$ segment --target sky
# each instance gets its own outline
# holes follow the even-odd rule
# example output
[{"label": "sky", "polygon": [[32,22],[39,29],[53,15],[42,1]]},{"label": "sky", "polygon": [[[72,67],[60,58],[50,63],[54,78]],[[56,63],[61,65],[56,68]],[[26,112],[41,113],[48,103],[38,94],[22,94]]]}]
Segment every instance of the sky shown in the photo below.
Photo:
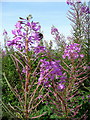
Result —
[{"label": "sky", "polygon": [[[53,25],[58,28],[60,33],[65,35],[66,37],[70,35],[71,29],[70,22],[67,17],[67,13],[69,9],[69,7],[64,0],[64,2],[48,2],[44,1],[42,2],[38,1],[40,2],[35,2],[36,1],[34,0],[34,2],[25,2],[26,1],[20,2],[8,2],[5,0],[3,0],[5,1],[0,3],[0,8],[3,8],[0,11],[2,18],[2,32],[5,29],[8,33],[8,34],[11,38],[12,40],[12,36],[11,31],[15,28],[14,26],[19,19],[19,17],[21,17],[26,18],[30,13],[33,17],[32,21],[39,22],[41,26],[41,31],[42,31],[44,35],[44,39],[48,41],[53,39],[52,35],[50,34],[52,25]],[[0,41],[1,42],[3,43],[2,39]]]}]

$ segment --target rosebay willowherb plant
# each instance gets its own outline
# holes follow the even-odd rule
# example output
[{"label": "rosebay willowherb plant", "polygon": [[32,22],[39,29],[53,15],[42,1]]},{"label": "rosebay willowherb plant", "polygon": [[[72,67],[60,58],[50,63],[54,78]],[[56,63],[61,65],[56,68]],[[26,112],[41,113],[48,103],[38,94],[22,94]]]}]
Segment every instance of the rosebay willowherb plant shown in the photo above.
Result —
[{"label": "rosebay willowherb plant", "polygon": [[[70,5],[70,9],[68,13],[68,17],[72,23],[73,35],[74,39],[73,41],[78,43],[82,45],[83,50],[83,54],[84,52],[86,56],[85,58],[86,64],[87,62],[88,69],[88,71],[87,69],[88,73],[90,73],[90,1],[89,1],[87,6],[86,3],[83,3],[79,0],[80,1],[76,0],[74,1],[70,0],[67,0],[67,4]],[[89,79],[87,81],[86,85],[88,82],[89,84]],[[89,78],[90,78],[89,76],[90,76],[90,74],[88,77]]]},{"label": "rosebay willowherb plant", "polygon": [[[38,80],[38,84],[43,84],[46,89],[47,92],[49,93],[48,96],[49,99],[46,99],[46,104],[51,104],[51,109],[53,112],[55,116],[53,117],[59,118],[70,119],[74,119],[79,110],[82,105],[81,103],[80,105],[79,99],[81,99],[83,95],[83,93],[80,93],[79,88],[83,82],[84,80],[88,79],[88,76],[87,71],[88,70],[84,69],[85,64],[84,60],[84,56],[81,52],[81,48],[80,44],[74,43],[71,44],[66,46],[64,52],[64,56],[63,54],[61,62],[64,64],[61,67],[60,62],[58,59],[57,61],[53,59],[49,56],[51,55],[49,53],[48,62],[47,59],[41,60],[42,64],[40,66],[40,77]],[[46,73],[49,73],[45,79],[43,80],[42,80]],[[66,62],[68,59],[68,63]],[[77,118],[78,120],[81,118]],[[84,75],[83,77],[81,76]]]},{"label": "rosebay willowherb plant", "polygon": [[[10,47],[14,46],[12,47],[15,49],[13,53],[11,54],[10,55],[13,60],[17,71],[19,75],[20,86],[21,86],[20,88],[16,87],[19,85],[16,85],[14,86],[9,83],[6,77],[5,73],[3,73],[5,79],[11,91],[12,91],[16,98],[18,102],[18,105],[14,106],[13,106],[9,103],[7,106],[2,100],[2,104],[4,108],[11,116],[15,118],[26,119],[31,118],[29,119],[34,119],[40,117],[46,113],[46,112],[41,113],[43,114],[39,114],[39,112],[37,109],[38,106],[43,100],[48,93],[48,92],[45,94],[44,95],[42,94],[43,86],[42,86],[39,84],[37,84],[37,76],[39,71],[38,70],[40,64],[40,60],[38,63],[35,69],[33,66],[33,64],[38,60],[34,58],[34,54],[36,53],[37,54],[43,52],[45,49],[45,47],[39,45],[40,41],[43,37],[42,33],[40,31],[41,25],[40,27],[39,23],[31,21],[31,16],[28,16],[27,19],[21,18],[20,17],[20,21],[17,22],[13,31],[12,29],[12,34],[14,35],[13,40],[11,40],[7,41],[7,45]],[[43,79],[45,79],[46,78],[48,74],[45,75]],[[40,99],[38,98],[43,95],[44,96]]]},{"label": "rosebay willowherb plant", "polygon": [[73,31],[72,33],[74,38],[74,42],[76,42],[80,44],[82,44],[83,48],[84,48],[83,51],[86,52],[88,60],[89,62],[90,60],[90,59],[88,55],[89,54],[90,56],[90,23],[89,25],[90,21],[90,7],[89,2],[87,7],[86,3],[83,3],[79,0],[71,1],[73,0],[67,0],[67,4],[70,5],[70,10],[68,12],[68,17],[69,19],[72,23],[72,27]]},{"label": "rosebay willowherb plant", "polygon": [[[66,46],[64,52],[63,56],[62,57],[66,60],[61,60],[62,64],[63,62],[62,66],[59,67],[62,69],[57,68],[55,65],[57,64],[51,59],[53,57],[49,55],[49,61],[46,60],[46,59],[42,61],[41,68],[41,72],[39,80],[39,84],[41,79],[45,74],[45,72],[49,72],[48,71],[51,67],[52,70],[47,78],[43,81],[42,82],[43,84],[49,92],[50,94],[47,96],[51,99],[46,100],[46,104],[47,103],[52,105],[51,108],[55,115],[65,118],[70,119],[74,119],[74,118],[79,111],[79,110],[82,105],[83,104],[79,101],[83,98],[84,94],[79,88],[84,84],[84,81],[90,79],[88,78],[90,74],[87,70],[87,62],[84,56],[83,51],[82,49],[81,49],[85,41],[85,33],[86,35],[85,26],[83,25],[88,24],[85,20],[86,19],[85,16],[90,13],[89,9],[88,7],[83,5],[80,1],[76,1],[76,2],[68,0],[67,3],[71,5],[72,5],[73,8],[71,8],[74,12],[75,13],[70,12],[71,15],[75,17],[72,20],[70,16],[70,20],[76,25],[73,28],[75,33],[72,40],[71,44]],[[55,35],[55,40],[60,40],[60,36],[58,31],[59,30],[54,27],[53,26],[51,33],[53,35]],[[77,120],[82,119],[87,119],[87,116],[84,115],[80,117],[82,118],[76,118]],[[63,76],[62,75],[62,73],[63,71],[65,76],[66,75],[67,73],[67,77]],[[56,67],[57,71],[57,74],[55,74],[55,69]],[[89,92],[90,91],[89,87],[83,87],[87,88]],[[62,72],[58,75],[58,70]],[[82,14],[77,13],[80,12],[82,12]],[[83,24],[78,22],[81,22],[82,20]],[[86,54],[85,52],[85,56],[87,56]],[[55,66],[55,67],[54,69],[53,66]],[[59,76],[62,76],[62,79],[61,77]],[[82,9],[84,8],[85,10]],[[83,20],[82,18],[83,15]],[[81,38],[83,38],[84,36],[84,39]],[[79,17],[80,15],[80,19]],[[60,62],[59,60],[58,62]],[[78,43],[75,43],[76,42]],[[85,50],[85,47],[84,48]],[[66,59],[67,58],[69,59]],[[88,94],[89,96],[89,93]]]}]

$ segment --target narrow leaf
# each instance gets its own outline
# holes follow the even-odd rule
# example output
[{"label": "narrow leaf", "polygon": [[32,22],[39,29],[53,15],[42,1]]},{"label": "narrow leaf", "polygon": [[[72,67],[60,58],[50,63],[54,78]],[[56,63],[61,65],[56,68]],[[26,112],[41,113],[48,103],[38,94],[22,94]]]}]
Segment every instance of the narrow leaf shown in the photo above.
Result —
[{"label": "narrow leaf", "polygon": [[[8,81],[5,75],[5,73],[3,73],[3,75],[9,87],[13,93],[17,98],[20,98],[20,95],[16,93],[16,92],[12,87]],[[20,103],[22,102],[18,99]]]},{"label": "narrow leaf", "polygon": [[10,115],[15,118],[16,116],[11,112],[13,111],[10,111],[8,107],[4,104],[4,103],[0,98],[0,100],[5,111],[9,113],[9,115]]}]

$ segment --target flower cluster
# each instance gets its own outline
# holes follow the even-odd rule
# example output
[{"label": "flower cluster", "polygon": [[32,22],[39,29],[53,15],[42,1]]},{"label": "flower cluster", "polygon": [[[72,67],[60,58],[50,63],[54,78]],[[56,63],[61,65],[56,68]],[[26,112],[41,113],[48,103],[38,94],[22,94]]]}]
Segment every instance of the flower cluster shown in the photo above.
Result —
[{"label": "flower cluster", "polygon": [[81,13],[90,14],[90,10],[88,6],[82,6],[81,9]]},{"label": "flower cluster", "polygon": [[71,0],[67,0],[66,3],[69,5],[73,5],[73,1],[72,3]]},{"label": "flower cluster", "polygon": [[11,46],[15,46],[15,47],[20,49],[21,50],[25,49],[25,41],[27,38],[28,42],[30,48],[31,47],[36,43],[40,44],[39,43],[40,41],[43,37],[44,36],[40,33],[40,29],[41,27],[38,22],[34,22],[32,21],[30,22],[29,20],[25,19],[22,18],[22,20],[17,22],[15,26],[15,28],[16,29],[12,30],[12,34],[14,35],[13,40],[7,42],[9,43],[6,45]]},{"label": "flower cluster", "polygon": [[69,6],[70,5],[74,6],[76,2],[77,3],[78,3],[82,5],[80,7],[80,11],[81,13],[90,14],[90,10],[88,6],[81,4],[81,1],[82,0],[74,0],[76,1],[71,0],[67,0],[66,2]]},{"label": "flower cluster", "polygon": [[60,34],[58,30],[58,29],[53,26],[51,29],[51,34],[55,36],[55,40],[60,40]]},{"label": "flower cluster", "polygon": [[34,47],[34,52],[37,54],[46,52],[45,51],[45,47],[43,46],[37,45],[39,46]]},{"label": "flower cluster", "polygon": [[53,26],[51,29],[51,33],[52,35],[57,34],[59,34],[58,29]]},{"label": "flower cluster", "polygon": [[81,48],[80,44],[74,43],[71,44],[66,46],[64,51],[64,55],[62,56],[65,60],[66,57],[68,57],[68,59],[77,59],[79,57],[83,58],[85,56],[83,54],[79,54],[81,50]]},{"label": "flower cluster", "polygon": [[[68,0],[65,2],[69,5],[74,5],[74,2],[73,0]],[[76,0],[75,2],[80,3],[81,3],[81,0]]]},{"label": "flower cluster", "polygon": [[[59,65],[60,61],[58,60],[50,61],[46,61],[48,60],[44,59],[40,61],[43,63],[40,65],[40,76],[38,80],[39,85],[40,84],[44,84],[44,86],[48,87],[52,86],[50,84],[51,82],[49,81],[53,81],[55,79],[61,80],[62,81],[66,79],[66,76],[65,78],[62,72],[62,67]],[[64,82],[60,82],[60,84],[58,86],[59,89],[63,89],[64,87],[65,86],[61,84]]]}]

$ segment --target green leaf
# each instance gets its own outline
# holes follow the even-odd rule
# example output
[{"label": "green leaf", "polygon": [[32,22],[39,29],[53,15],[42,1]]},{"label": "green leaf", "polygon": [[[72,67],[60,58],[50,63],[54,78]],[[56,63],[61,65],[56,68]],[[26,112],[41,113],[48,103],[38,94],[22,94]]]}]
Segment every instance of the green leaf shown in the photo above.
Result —
[{"label": "green leaf", "polygon": [[9,87],[15,96],[17,97],[18,94],[17,94],[8,81],[5,75],[5,73],[3,73],[3,75]]},{"label": "green leaf", "polygon": [[2,104],[2,106],[6,112],[14,118],[17,117],[11,112],[13,111],[10,111],[8,107],[4,104],[4,103],[0,98],[0,100]]}]

